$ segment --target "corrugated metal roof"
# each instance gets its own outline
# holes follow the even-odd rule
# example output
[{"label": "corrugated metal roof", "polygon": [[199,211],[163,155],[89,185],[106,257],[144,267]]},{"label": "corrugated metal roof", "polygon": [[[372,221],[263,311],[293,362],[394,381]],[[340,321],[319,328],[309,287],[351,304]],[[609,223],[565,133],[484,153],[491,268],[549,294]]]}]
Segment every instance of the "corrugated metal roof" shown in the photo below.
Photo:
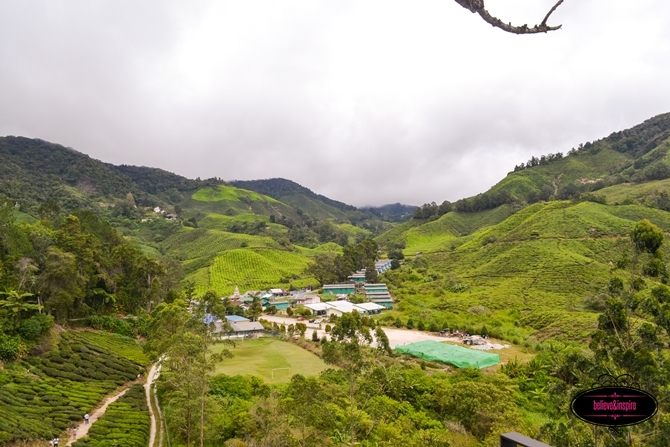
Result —
[{"label": "corrugated metal roof", "polygon": [[253,322],[247,321],[249,322],[234,322],[230,324],[234,332],[238,332],[255,331],[259,330],[263,332],[264,328],[261,323],[257,322]]}]

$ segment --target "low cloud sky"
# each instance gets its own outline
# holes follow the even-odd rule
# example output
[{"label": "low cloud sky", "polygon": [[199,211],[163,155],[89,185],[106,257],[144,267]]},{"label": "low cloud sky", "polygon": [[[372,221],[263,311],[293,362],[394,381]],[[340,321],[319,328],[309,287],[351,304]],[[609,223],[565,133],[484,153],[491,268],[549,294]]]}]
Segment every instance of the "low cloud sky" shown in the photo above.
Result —
[{"label": "low cloud sky", "polygon": [[[359,206],[401,202],[411,204],[457,199],[483,192],[532,155],[561,152],[670,111],[670,2],[663,0],[565,0],[548,23],[563,24],[563,30],[541,35],[516,36],[495,29],[451,0],[223,1],[26,1],[0,0],[0,135],[24,135],[63,144],[106,162],[158,167],[192,178],[254,179],[284,177],[334,199]],[[540,22],[555,0],[487,0],[488,11],[508,22],[533,25]]]}]

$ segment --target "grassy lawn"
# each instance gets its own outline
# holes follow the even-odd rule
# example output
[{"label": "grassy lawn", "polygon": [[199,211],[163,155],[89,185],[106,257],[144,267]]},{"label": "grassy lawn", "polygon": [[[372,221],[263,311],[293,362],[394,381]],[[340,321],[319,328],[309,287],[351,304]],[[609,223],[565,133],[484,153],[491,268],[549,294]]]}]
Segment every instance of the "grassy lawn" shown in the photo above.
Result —
[{"label": "grassy lawn", "polygon": [[[239,375],[250,374],[261,378],[267,383],[279,383],[288,382],[293,374],[301,374],[305,376],[315,376],[327,368],[326,364],[317,356],[293,344],[268,337],[241,341],[236,341],[236,347],[231,349],[235,357],[225,360],[217,365],[216,372],[231,375]],[[212,348],[212,352],[221,352],[225,345],[219,344]],[[290,368],[290,372],[286,370],[279,370],[274,372],[274,380],[272,376],[272,368],[286,368]]]}]

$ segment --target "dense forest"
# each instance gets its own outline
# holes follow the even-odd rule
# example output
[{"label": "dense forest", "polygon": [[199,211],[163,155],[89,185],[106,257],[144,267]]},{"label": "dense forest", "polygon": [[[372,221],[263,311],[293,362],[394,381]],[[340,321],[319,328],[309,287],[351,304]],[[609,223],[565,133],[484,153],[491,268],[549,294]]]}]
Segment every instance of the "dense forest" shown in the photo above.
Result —
[{"label": "dense forest", "polygon": [[51,327],[54,321],[61,324],[95,315],[118,314],[139,314],[143,310],[150,311],[157,303],[170,298],[171,288],[180,288],[179,283],[183,276],[175,263],[164,264],[143,254],[134,244],[121,237],[108,223],[89,211],[81,211],[65,216],[52,209],[49,217],[34,224],[16,224],[14,216],[14,204],[4,199],[0,204],[0,287],[3,330],[0,334],[0,360],[10,361],[27,352],[27,348]]}]

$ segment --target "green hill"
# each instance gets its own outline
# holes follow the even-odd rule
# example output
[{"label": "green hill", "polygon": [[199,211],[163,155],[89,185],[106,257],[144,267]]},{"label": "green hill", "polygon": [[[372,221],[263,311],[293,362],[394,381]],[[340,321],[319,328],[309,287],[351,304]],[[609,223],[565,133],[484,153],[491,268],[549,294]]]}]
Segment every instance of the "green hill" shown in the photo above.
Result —
[{"label": "green hill", "polygon": [[[519,211],[496,224],[484,226],[470,235],[460,236],[449,230],[422,233],[421,245],[408,245],[407,251],[414,251],[418,247],[423,248],[423,254],[406,263],[402,270],[386,273],[387,280],[393,284],[393,294],[400,299],[399,308],[403,314],[417,318],[463,322],[493,325],[516,322],[516,326],[531,328],[536,339],[559,338],[583,340],[594,328],[598,303],[610,277],[622,274],[613,271],[613,266],[630,243],[629,233],[638,220],[647,218],[665,231],[670,233],[670,212],[635,205],[612,206],[589,202],[556,201],[536,204]],[[455,219],[448,217],[450,213],[439,220],[406,231],[408,244],[414,240],[410,237],[424,226],[432,230]],[[518,328],[508,333],[522,336]],[[507,211],[498,210],[500,216]]]},{"label": "green hill", "polygon": [[316,193],[290,180],[279,178],[245,181],[232,181],[231,185],[250,190],[272,197],[309,215],[318,220],[332,219],[340,223],[358,223],[367,220],[376,220],[380,218],[370,211],[360,210],[353,206],[337,201]]},{"label": "green hill", "polygon": [[642,124],[562,154],[536,158],[520,166],[485,193],[457,201],[450,211],[439,216],[438,207],[422,206],[437,213],[428,218],[412,220],[397,226],[376,238],[386,248],[402,247],[405,255],[411,257],[400,270],[386,273],[398,302],[398,315],[476,329],[476,325],[494,326],[499,336],[520,340],[532,334],[536,339],[559,338],[583,340],[592,332],[608,279],[620,273],[612,268],[629,244],[629,233],[638,220],[647,219],[670,233],[670,113],[646,121]]}]

